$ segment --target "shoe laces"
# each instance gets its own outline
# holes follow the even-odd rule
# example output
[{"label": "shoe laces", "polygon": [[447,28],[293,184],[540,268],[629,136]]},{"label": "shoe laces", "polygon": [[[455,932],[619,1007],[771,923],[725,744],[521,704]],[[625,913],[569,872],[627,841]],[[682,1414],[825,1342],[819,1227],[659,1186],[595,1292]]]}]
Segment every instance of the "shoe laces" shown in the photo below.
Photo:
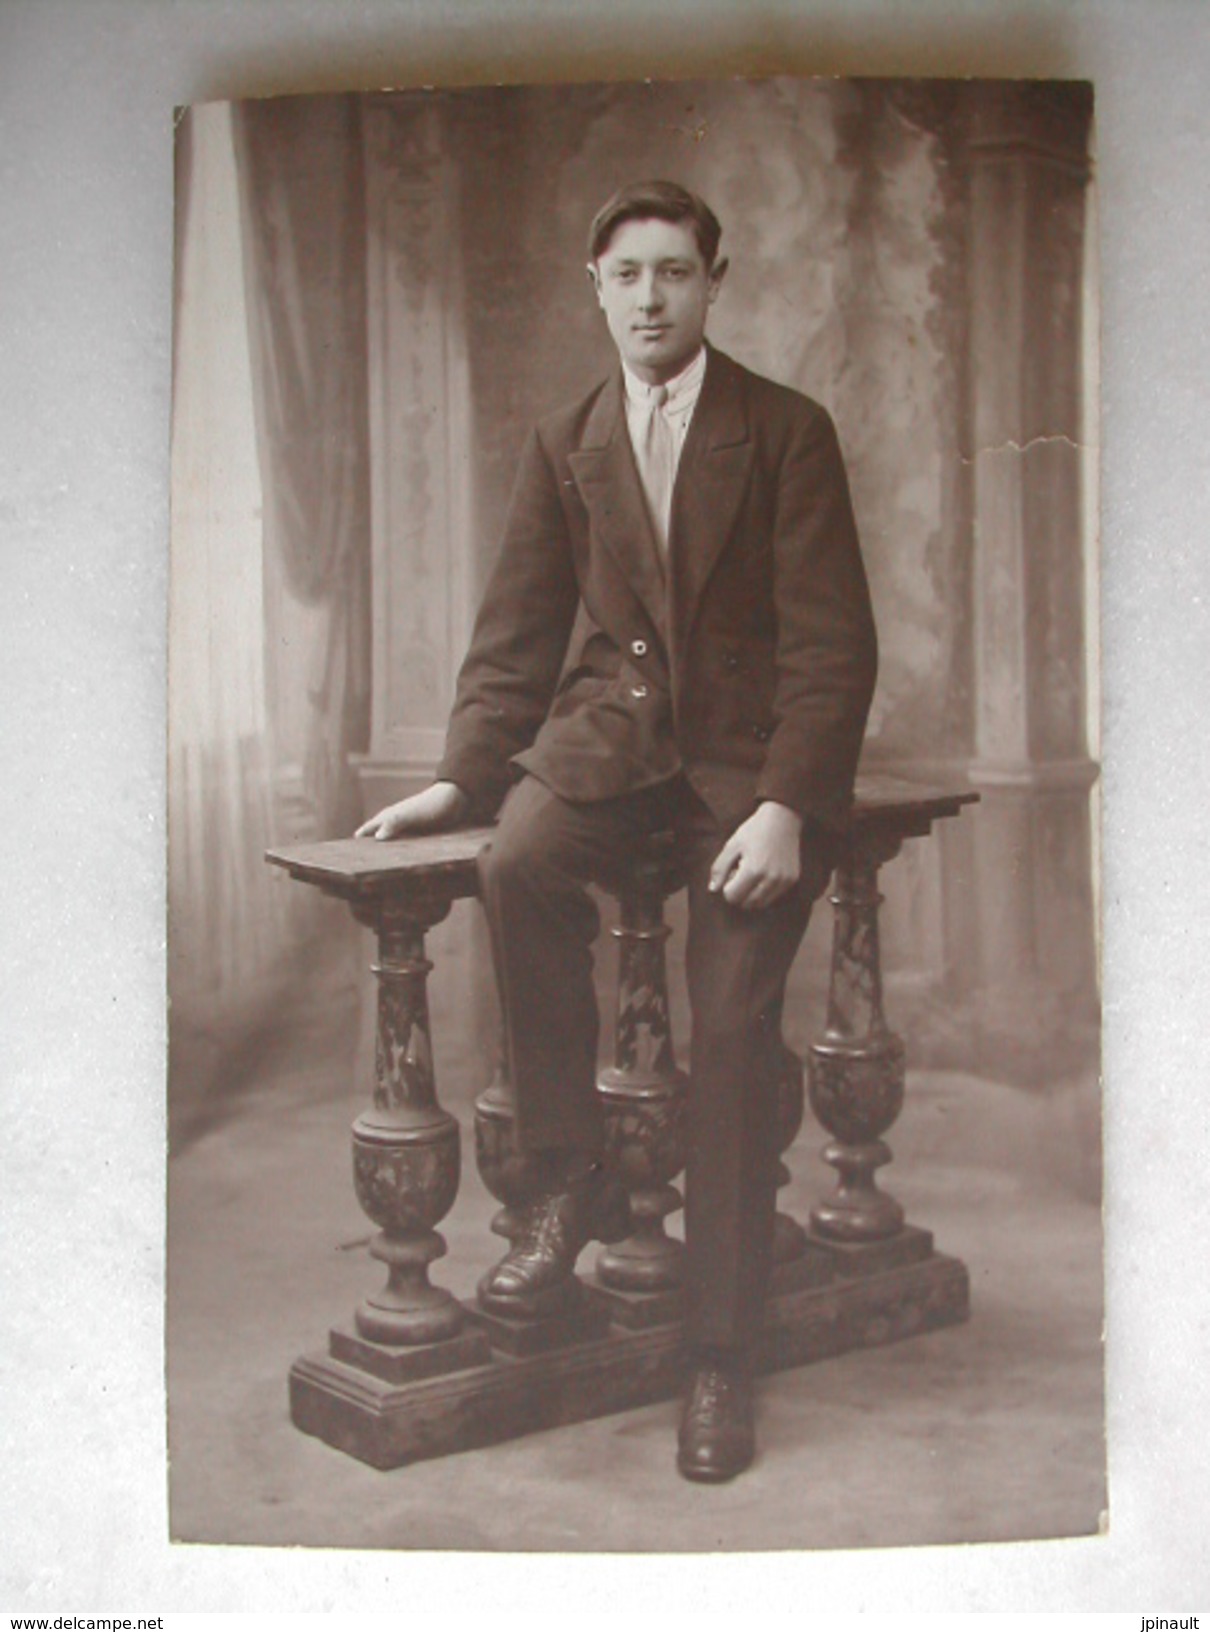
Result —
[{"label": "shoe laces", "polygon": [[570,1246],[568,1221],[565,1217],[567,1197],[560,1195],[550,1195],[536,1199],[528,1205],[523,1214],[513,1250],[514,1254],[522,1256],[560,1254],[566,1251]]},{"label": "shoe laces", "polygon": [[695,1377],[692,1402],[695,1415],[712,1420],[731,1415],[734,1407],[743,1397],[743,1382],[726,1368],[716,1365],[706,1365],[699,1368]]}]

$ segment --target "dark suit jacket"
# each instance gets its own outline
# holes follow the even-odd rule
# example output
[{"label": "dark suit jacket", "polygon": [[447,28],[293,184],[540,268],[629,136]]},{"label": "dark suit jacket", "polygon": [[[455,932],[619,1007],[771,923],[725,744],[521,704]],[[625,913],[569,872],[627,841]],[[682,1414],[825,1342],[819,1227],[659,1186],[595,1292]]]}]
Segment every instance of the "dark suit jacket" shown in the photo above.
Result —
[{"label": "dark suit jacket", "polygon": [[829,827],[844,822],[875,678],[876,638],[843,464],[831,419],[819,405],[710,349],[705,378],[681,457],[673,499],[667,570],[656,545],[628,435],[621,369],[582,401],[540,423],[525,448],[500,550],[461,673],[439,777],[459,784],[488,815],[521,767],[570,800],[593,801],[640,789],[683,769],[722,824],[730,828],[762,799],[774,799]]}]

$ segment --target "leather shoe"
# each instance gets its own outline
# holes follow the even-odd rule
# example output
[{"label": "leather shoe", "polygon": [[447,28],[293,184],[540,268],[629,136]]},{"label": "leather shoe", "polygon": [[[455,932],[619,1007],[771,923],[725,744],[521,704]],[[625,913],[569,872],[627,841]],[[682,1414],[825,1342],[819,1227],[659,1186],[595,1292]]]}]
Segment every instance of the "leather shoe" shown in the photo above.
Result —
[{"label": "leather shoe", "polygon": [[733,1361],[712,1360],[699,1363],[694,1369],[682,1416],[678,1439],[678,1469],[685,1478],[701,1482],[721,1482],[734,1478],[751,1464],[755,1451],[753,1384],[749,1367]]},{"label": "leather shoe", "polygon": [[541,1194],[521,1209],[518,1230],[509,1252],[479,1283],[478,1300],[487,1311],[512,1317],[533,1318],[567,1307],[578,1289],[573,1274],[579,1253],[591,1239],[612,1243],[626,1238],[631,1229],[628,1195],[619,1183],[597,1167],[559,1189]]}]

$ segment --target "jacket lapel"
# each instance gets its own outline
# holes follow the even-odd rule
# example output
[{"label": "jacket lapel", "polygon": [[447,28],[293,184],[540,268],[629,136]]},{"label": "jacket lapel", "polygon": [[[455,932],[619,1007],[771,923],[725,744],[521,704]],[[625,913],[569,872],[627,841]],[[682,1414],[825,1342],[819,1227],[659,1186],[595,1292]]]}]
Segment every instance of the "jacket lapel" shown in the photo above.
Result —
[{"label": "jacket lapel", "polygon": [[670,550],[673,583],[671,597],[678,647],[688,639],[701,596],[719,557],[733,531],[748,483],[754,455],[742,375],[728,357],[709,347],[706,373],[681,460],[673,499]]},{"label": "jacket lapel", "polygon": [[589,515],[592,532],[612,555],[624,578],[643,605],[656,631],[664,631],[665,595],[661,557],[646,506],[626,424],[621,375],[619,370],[606,382],[586,421],[579,449],[568,454],[570,468]]}]

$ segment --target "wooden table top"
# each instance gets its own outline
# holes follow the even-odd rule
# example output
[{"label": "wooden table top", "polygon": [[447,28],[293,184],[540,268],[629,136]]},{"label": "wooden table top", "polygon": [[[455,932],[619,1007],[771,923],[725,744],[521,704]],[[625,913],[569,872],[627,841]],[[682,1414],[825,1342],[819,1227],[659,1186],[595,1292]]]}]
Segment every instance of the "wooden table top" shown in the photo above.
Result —
[{"label": "wooden table top", "polygon": [[[270,848],[264,859],[287,870],[292,877],[346,896],[376,895],[401,878],[422,879],[443,885],[453,896],[476,893],[475,860],[494,830],[487,825],[385,841],[349,837]],[[978,801],[978,794],[965,788],[916,783],[906,778],[875,773],[858,776],[851,824],[855,831],[874,826],[902,830],[905,836],[925,834],[933,820],[957,815],[963,806]]]}]

